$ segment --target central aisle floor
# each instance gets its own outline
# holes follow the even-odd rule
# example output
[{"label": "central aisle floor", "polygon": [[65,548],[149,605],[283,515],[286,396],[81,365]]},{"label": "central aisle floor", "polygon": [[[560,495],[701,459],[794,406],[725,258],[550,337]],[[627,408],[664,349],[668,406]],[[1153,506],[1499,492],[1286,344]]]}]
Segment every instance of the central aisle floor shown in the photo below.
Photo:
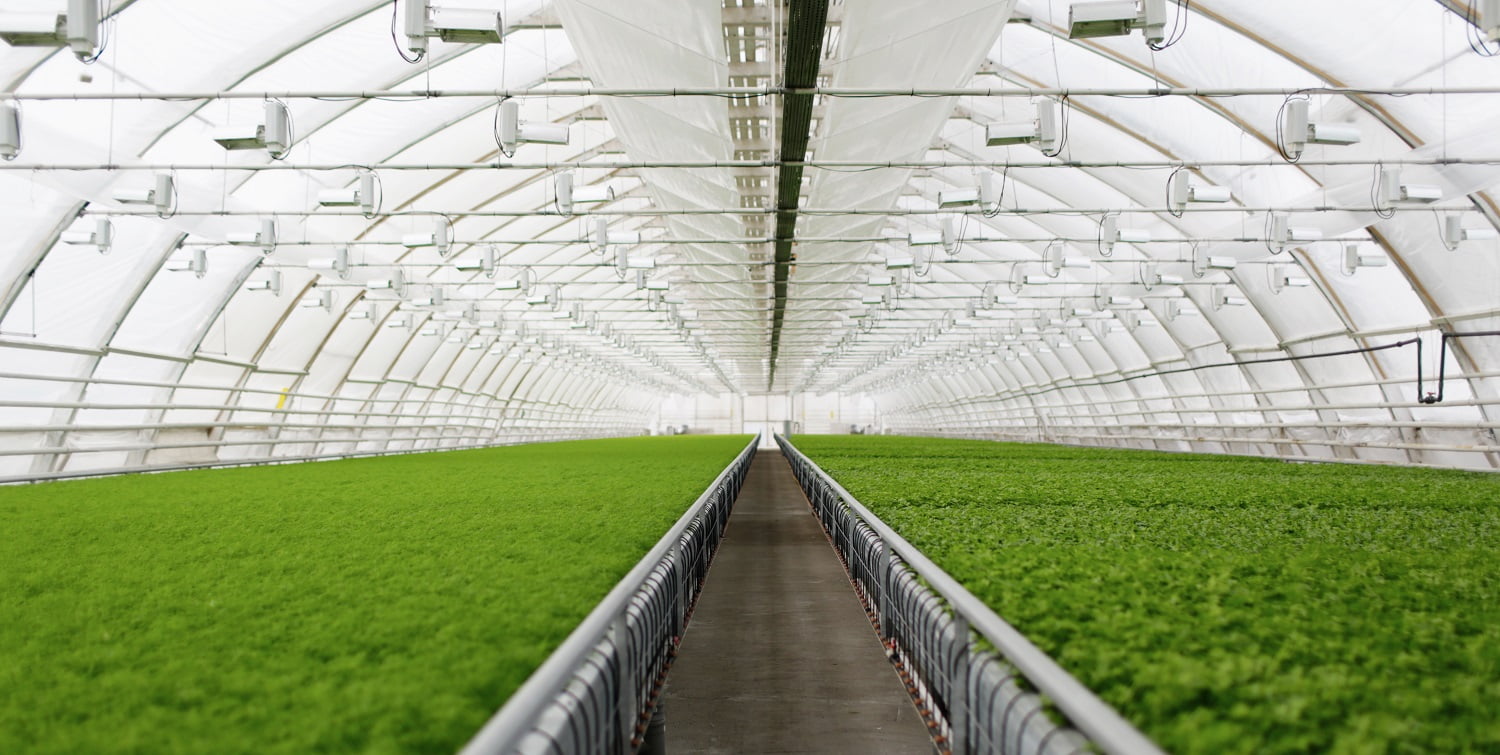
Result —
[{"label": "central aisle floor", "polygon": [[665,701],[666,753],[930,753],[934,750],[924,725],[891,666],[844,572],[782,455],[773,450],[761,450],[753,462],[667,683]]}]

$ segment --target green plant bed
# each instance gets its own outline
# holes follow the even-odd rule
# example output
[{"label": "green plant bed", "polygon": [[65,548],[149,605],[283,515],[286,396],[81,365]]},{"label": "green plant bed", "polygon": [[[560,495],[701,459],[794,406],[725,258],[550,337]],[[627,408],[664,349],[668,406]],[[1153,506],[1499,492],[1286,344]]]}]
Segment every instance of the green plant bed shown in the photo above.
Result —
[{"label": "green plant bed", "polygon": [[1500,476],[1455,471],[1286,462],[1248,458],[895,437],[799,436],[792,441],[867,506],[1168,750],[1187,753],[1276,753],[1497,752],[1500,746]]},{"label": "green plant bed", "polygon": [[279,466],[140,475],[0,488],[0,753],[451,752],[463,744],[657,540],[749,441],[749,436],[584,441]]}]

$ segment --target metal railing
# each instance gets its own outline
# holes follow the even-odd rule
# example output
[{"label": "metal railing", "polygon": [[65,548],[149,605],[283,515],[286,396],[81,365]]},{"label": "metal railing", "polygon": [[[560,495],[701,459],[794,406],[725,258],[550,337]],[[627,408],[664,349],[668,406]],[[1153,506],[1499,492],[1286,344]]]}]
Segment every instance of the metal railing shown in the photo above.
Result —
[{"label": "metal railing", "polygon": [[[786,439],[778,435],[777,442],[872,614],[886,648],[908,685],[908,689],[935,726],[934,740],[944,752],[1020,755],[1069,755],[1095,747],[1111,755],[1162,755],[1159,748],[1065,670],[871,512]],[[1067,722],[1059,722],[1048,712],[1044,697]]]},{"label": "metal railing", "polygon": [[460,752],[465,755],[628,753],[639,749],[660,696],[663,683],[713,555],[723,535],[734,502],[757,450],[753,440],[655,545],[511,697]]}]

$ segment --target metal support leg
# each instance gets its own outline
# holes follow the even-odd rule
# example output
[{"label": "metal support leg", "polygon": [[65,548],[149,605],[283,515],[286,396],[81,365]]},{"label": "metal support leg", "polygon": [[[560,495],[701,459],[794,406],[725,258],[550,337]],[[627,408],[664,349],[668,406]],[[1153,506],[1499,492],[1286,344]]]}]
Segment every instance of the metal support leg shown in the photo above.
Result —
[{"label": "metal support leg", "polygon": [[665,715],[664,710],[665,700],[661,700],[653,711],[649,726],[646,733],[642,747],[639,751],[639,755],[666,755],[667,749],[666,744]]},{"label": "metal support leg", "polygon": [[634,735],[635,709],[634,693],[629,671],[630,666],[629,639],[626,615],[622,614],[615,619],[610,629],[610,638],[615,647],[618,679],[616,718],[620,734],[616,752],[626,754],[632,752],[631,741]]},{"label": "metal support leg", "polygon": [[953,623],[956,634],[957,649],[954,660],[953,677],[950,684],[951,694],[949,716],[952,740],[952,752],[956,755],[967,755],[969,735],[968,727],[971,693],[969,637],[969,624],[966,618],[954,612]]}]

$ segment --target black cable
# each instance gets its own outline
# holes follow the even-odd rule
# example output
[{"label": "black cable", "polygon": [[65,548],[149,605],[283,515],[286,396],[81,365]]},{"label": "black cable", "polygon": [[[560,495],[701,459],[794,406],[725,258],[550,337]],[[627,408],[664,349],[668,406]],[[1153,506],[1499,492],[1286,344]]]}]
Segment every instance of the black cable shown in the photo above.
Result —
[{"label": "black cable", "polygon": [[1492,49],[1485,38],[1485,34],[1480,24],[1483,19],[1479,17],[1477,0],[1472,0],[1466,7],[1464,20],[1466,24],[1465,29],[1467,41],[1474,52],[1483,57],[1493,57],[1500,56],[1500,45]]},{"label": "black cable", "polygon": [[1173,29],[1162,43],[1148,43],[1148,47],[1154,51],[1164,51],[1180,41],[1185,34],[1187,27],[1190,4],[1190,0],[1178,0],[1179,11],[1174,20]]},{"label": "black cable", "polygon": [[1370,193],[1371,205],[1377,217],[1384,219],[1392,219],[1395,215],[1395,208],[1381,209],[1380,193],[1381,185],[1380,177],[1382,165],[1376,162],[1373,166],[1375,170]]},{"label": "black cable", "polygon": [[1279,109],[1276,117],[1274,142],[1278,152],[1285,161],[1294,164],[1300,160],[1301,153],[1293,157],[1287,150],[1286,146],[1284,128],[1286,108],[1293,99],[1311,99],[1300,91],[1286,97]]},{"label": "black cable", "polygon": [[1411,338],[1379,346],[1356,348],[1333,352],[1225,362],[1190,367],[1161,370],[1113,379],[1052,386],[1044,389],[1012,395],[1022,397],[1033,397],[1066,389],[1109,386],[1146,378],[1180,374],[1215,368],[1300,361],[1320,358],[1356,355],[1404,347],[1416,343],[1421,348],[1420,338]]},{"label": "black cable", "polygon": [[1185,213],[1185,208],[1179,209],[1174,209],[1172,191],[1174,181],[1177,175],[1187,168],[1184,166],[1179,166],[1170,173],[1166,185],[1166,190],[1164,206],[1167,208],[1170,215],[1177,218],[1182,218]]},{"label": "black cable", "polygon": [[[390,32],[393,43],[400,57],[408,64],[416,64],[422,61],[425,56],[425,52],[417,54],[415,57],[408,57],[402,48],[397,31],[398,18],[399,14],[398,4],[400,0],[392,0],[392,10],[390,26]],[[409,2],[421,1],[419,0],[406,0]]]}]

